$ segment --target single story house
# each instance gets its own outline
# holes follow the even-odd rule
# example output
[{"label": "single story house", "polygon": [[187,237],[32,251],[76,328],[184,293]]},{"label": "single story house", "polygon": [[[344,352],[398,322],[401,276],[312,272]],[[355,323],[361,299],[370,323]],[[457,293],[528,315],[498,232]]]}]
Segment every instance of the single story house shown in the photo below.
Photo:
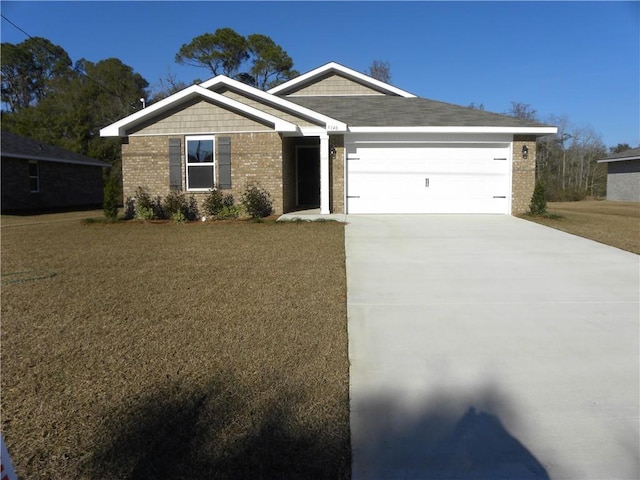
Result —
[{"label": "single story house", "polygon": [[121,136],[124,197],[133,196],[137,186],[146,186],[151,194],[165,196],[171,189],[202,196],[213,186],[238,198],[248,186],[256,184],[270,193],[276,213],[318,208],[321,213],[483,213],[516,214],[528,210],[535,182],[536,137],[556,133],[556,127],[417,97],[406,91],[333,62],[310,71],[265,92],[221,75],[183,90],[100,130],[102,136]]},{"label": "single story house", "polygon": [[627,201],[640,202],[640,147],[615,154],[598,161],[598,163],[606,163],[607,167],[607,199],[615,201]]},{"label": "single story house", "polygon": [[14,212],[34,210],[46,210],[80,208],[101,206],[103,202],[103,169],[112,167],[109,163],[98,160],[32,139],[3,130],[0,135],[1,189],[2,212]]}]

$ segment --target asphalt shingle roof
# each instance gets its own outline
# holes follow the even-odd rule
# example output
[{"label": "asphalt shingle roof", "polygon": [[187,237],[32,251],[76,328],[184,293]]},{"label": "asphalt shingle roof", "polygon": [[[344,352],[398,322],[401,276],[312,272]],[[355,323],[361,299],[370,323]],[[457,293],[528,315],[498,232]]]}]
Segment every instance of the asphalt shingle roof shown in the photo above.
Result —
[{"label": "asphalt shingle roof", "polygon": [[16,156],[19,158],[26,158],[43,161],[51,161],[89,165],[100,167],[111,167],[109,163],[83,155],[55,146],[51,145],[7,131],[1,131],[1,142],[0,155],[3,157],[9,157]]},{"label": "asphalt shingle roof", "polygon": [[640,158],[640,147],[631,149],[615,154],[611,155],[604,160],[630,159],[636,159]]},{"label": "asphalt shingle roof", "polygon": [[346,123],[351,126],[372,127],[406,127],[429,126],[518,127],[544,127],[549,125],[518,119],[503,115],[422,98],[406,98],[394,96],[312,96],[286,97],[290,101]]}]

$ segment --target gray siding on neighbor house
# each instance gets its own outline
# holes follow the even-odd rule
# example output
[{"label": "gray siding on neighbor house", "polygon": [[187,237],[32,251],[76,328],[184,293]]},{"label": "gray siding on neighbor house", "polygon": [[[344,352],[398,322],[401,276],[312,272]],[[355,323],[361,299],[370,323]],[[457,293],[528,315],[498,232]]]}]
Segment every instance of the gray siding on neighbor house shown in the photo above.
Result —
[{"label": "gray siding on neighbor house", "polygon": [[608,172],[607,179],[607,199],[615,201],[629,201],[640,202],[640,159],[635,160],[621,161],[615,161],[607,163]]}]

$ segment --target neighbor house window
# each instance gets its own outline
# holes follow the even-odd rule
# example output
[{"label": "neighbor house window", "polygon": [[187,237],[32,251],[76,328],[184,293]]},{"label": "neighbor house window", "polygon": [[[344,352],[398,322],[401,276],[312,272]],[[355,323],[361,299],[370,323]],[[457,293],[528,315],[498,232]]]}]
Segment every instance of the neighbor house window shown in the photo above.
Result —
[{"label": "neighbor house window", "polygon": [[214,136],[192,136],[186,138],[186,169],[187,189],[205,191],[211,189],[214,185]]},{"label": "neighbor house window", "polygon": [[39,166],[37,161],[29,161],[29,178],[30,192],[35,193],[39,192]]}]

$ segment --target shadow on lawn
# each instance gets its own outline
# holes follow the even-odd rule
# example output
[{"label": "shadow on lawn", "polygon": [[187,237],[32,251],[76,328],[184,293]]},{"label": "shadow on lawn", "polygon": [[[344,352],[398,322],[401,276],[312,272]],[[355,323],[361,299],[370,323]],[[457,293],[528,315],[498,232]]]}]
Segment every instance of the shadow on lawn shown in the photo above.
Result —
[{"label": "shadow on lawn", "polygon": [[313,427],[303,425],[295,418],[295,408],[300,400],[293,392],[281,392],[279,397],[258,408],[246,404],[243,399],[253,398],[248,392],[238,388],[232,378],[220,379],[211,382],[208,387],[198,392],[187,391],[177,385],[135,400],[125,413],[115,412],[107,421],[107,430],[104,434],[104,444],[93,455],[88,469],[90,478],[165,479],[237,479],[241,478],[274,479],[314,478],[339,479],[350,477],[349,433],[347,427],[320,425]]},{"label": "shadow on lawn", "polygon": [[[238,386],[233,377],[217,378],[200,391],[194,392],[175,383],[154,394],[134,399],[107,419],[103,445],[93,455],[88,473],[90,478],[165,479],[351,479],[351,459],[349,429],[345,422],[323,423],[324,419],[303,423],[298,412],[303,400],[295,392],[280,391],[277,397],[258,405],[248,405],[246,399],[257,398],[256,394]],[[468,395],[443,395],[432,397],[422,408],[408,409],[393,398],[378,398],[352,402],[351,409],[357,413],[353,433],[356,444],[354,479],[391,478],[399,473],[404,478],[455,479],[489,478],[494,479],[549,480],[546,469],[525,446],[509,433],[497,414],[518,424],[516,415],[494,389]],[[382,475],[372,476],[372,471]]]}]

